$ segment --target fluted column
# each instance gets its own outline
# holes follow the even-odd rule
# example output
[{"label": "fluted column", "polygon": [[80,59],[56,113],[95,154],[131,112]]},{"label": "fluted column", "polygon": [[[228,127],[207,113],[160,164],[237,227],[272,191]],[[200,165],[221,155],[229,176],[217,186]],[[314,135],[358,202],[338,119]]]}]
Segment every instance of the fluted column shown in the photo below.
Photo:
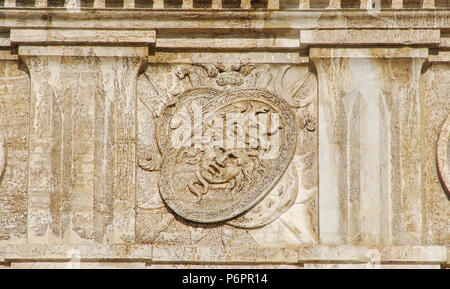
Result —
[{"label": "fluted column", "polygon": [[[18,51],[19,57],[26,65],[30,73],[31,81],[30,116],[28,197],[28,222],[27,235],[28,243],[87,243],[91,242],[122,243],[134,242],[135,202],[136,108],[135,83],[138,71],[148,54],[148,44],[154,40],[154,33],[140,31],[135,38],[132,31],[72,31],[66,30],[32,31],[33,37],[26,37],[28,30],[11,31],[11,41],[19,44]],[[67,45],[46,46],[40,43],[62,42]],[[112,41],[124,41],[122,46],[107,46]],[[80,42],[89,42],[89,46],[72,46]]]},{"label": "fluted column", "polygon": [[428,54],[427,48],[310,48],[310,56],[316,67],[319,85],[319,201],[320,239],[322,243],[383,244],[421,244],[423,219],[422,212],[420,120],[419,79],[423,63]]}]

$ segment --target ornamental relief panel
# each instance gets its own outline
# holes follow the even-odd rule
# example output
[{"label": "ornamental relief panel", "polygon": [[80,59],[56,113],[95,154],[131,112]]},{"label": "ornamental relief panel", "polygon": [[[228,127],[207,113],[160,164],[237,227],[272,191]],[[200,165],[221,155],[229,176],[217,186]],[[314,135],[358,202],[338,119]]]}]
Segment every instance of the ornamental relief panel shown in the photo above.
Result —
[{"label": "ornamental relief panel", "polygon": [[225,63],[217,61],[210,63],[178,64],[150,64],[139,77],[137,83],[138,105],[138,152],[136,231],[137,241],[146,243],[198,245],[204,242],[210,245],[230,245],[243,243],[256,245],[276,243],[294,244],[315,242],[317,233],[316,118],[316,79],[307,66],[281,64]]}]

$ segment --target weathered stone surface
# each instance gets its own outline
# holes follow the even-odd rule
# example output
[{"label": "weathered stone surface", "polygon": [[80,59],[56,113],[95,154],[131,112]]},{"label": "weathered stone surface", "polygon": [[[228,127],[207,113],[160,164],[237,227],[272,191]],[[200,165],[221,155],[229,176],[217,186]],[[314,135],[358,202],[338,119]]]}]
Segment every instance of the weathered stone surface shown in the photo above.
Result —
[{"label": "weathered stone surface", "polygon": [[303,265],[297,264],[257,264],[253,265],[234,263],[236,264],[175,264],[148,264],[145,269],[303,269]]},{"label": "weathered stone surface", "polygon": [[74,58],[63,56],[28,56],[21,56],[26,63],[31,75],[31,111],[30,152],[29,161],[31,165],[29,178],[28,231],[27,237],[29,243],[66,242],[83,242],[90,240],[100,242],[134,242],[134,214],[135,154],[135,88],[133,84],[141,62],[140,58],[122,58],[102,57],[94,59],[90,58]]},{"label": "weathered stone surface", "polygon": [[145,263],[139,262],[84,262],[29,262],[18,262],[16,263],[11,263],[10,269],[146,269]]},{"label": "weathered stone surface", "polygon": [[77,1],[67,1],[57,8],[47,0],[26,1],[4,0],[0,5],[8,8],[1,11],[0,31],[0,268],[420,268],[444,268],[449,266],[449,136],[448,125],[450,109],[449,64],[450,12],[446,1],[420,1],[398,0],[377,2],[332,0],[328,1],[210,1],[93,1],[93,8],[77,7]]},{"label": "weathered stone surface", "polygon": [[[405,9],[378,11],[375,17],[366,10],[358,11],[345,10],[341,13],[337,11],[320,9],[289,10],[272,11],[268,13],[264,11],[233,11],[225,10],[212,12],[207,10],[200,11],[178,10],[173,11],[161,10],[134,11],[132,18],[129,11],[118,9],[114,11],[100,9],[83,13],[73,13],[69,10],[52,11],[52,27],[79,29],[116,29],[120,28],[125,29],[132,27],[142,29],[160,29],[185,31],[203,29],[217,31],[223,30],[227,31],[242,29],[254,30],[256,29],[275,30],[326,29],[352,29],[368,28],[391,29],[422,29],[445,29],[449,28],[448,18],[450,13],[448,9],[431,10],[427,11],[421,10],[413,12]],[[0,24],[1,28],[23,28],[23,23],[19,20],[27,18],[27,26],[39,28],[48,28],[47,10],[33,9],[35,10],[4,10],[4,20]]]},{"label": "weathered stone surface", "polygon": [[211,247],[182,247],[166,247],[154,246],[152,260],[155,262],[206,262],[223,263],[227,262],[240,263],[294,263],[298,263],[298,254],[296,248],[279,248],[237,247],[228,247],[222,250]]},{"label": "weathered stone surface", "polygon": [[56,29],[37,30],[35,29],[12,29],[10,32],[10,39],[12,43],[30,44],[34,45],[39,44],[59,44],[63,43],[70,44],[84,44],[88,43],[105,44],[147,44],[155,42],[155,31],[125,31],[103,30],[78,30]]},{"label": "weathered stone surface", "polygon": [[321,262],[334,261],[339,262],[352,263],[385,262],[391,262],[434,263],[445,263],[447,258],[446,249],[444,246],[382,246],[378,247],[341,245],[331,246],[318,245],[313,247],[299,247],[299,263],[309,263],[314,260]]},{"label": "weathered stone surface", "polygon": [[[445,191],[445,181],[439,179],[439,172],[443,173],[446,170],[438,170],[437,148],[439,144],[442,151],[443,142],[443,137],[440,144],[437,139],[444,128],[450,110],[450,83],[446,80],[450,65],[443,63],[434,63],[421,75],[421,81],[420,92],[423,99],[423,119],[428,121],[423,122],[423,139],[424,143],[422,155],[423,161],[424,208],[425,212],[424,217],[424,243],[431,244],[449,245],[450,235],[449,225],[450,215],[450,207],[449,196]],[[445,159],[446,156],[441,155],[439,160]]]},{"label": "weathered stone surface", "polygon": [[237,227],[248,228],[254,228],[263,226],[275,221],[278,217],[282,215],[293,205],[297,198],[298,192],[298,182],[297,169],[293,163],[291,163],[286,172],[273,189],[270,191],[268,196],[264,198],[259,202],[248,212],[227,222],[229,224]]},{"label": "weathered stone surface", "polygon": [[87,46],[64,46],[60,45],[48,46],[42,46],[28,45],[26,46],[19,46],[18,53],[19,51],[19,55],[26,56],[73,56],[96,57],[146,57],[148,53],[148,47],[134,47],[120,46],[116,47],[98,46],[91,47]]},{"label": "weathered stone surface", "polygon": [[447,194],[450,194],[450,148],[450,136],[449,138],[450,132],[450,114],[449,114],[442,125],[439,135],[437,146],[437,150],[436,154],[439,176],[442,184]]},{"label": "weathered stone surface", "polygon": [[311,48],[310,53],[318,71],[319,81],[319,197],[320,211],[319,216],[320,238],[323,243],[388,244],[420,244],[423,231],[421,177],[421,144],[419,82],[421,70],[427,51],[421,48],[382,49],[330,48]]},{"label": "weathered stone surface", "polygon": [[[182,59],[162,58],[157,62],[176,62],[172,64],[150,64],[147,69],[138,81],[138,140],[139,162],[137,199],[139,204],[138,215],[137,234],[141,240],[160,242],[171,244],[177,242],[188,245],[190,241],[186,234],[193,230],[181,229],[193,224],[180,224],[178,218],[171,217],[172,212],[167,212],[159,194],[161,180],[156,179],[161,177],[156,174],[166,151],[171,146],[168,127],[169,120],[165,120],[164,109],[166,103],[171,104],[174,100],[182,103],[203,96],[213,98],[217,95],[221,97],[227,96],[227,92],[220,94],[219,91],[244,92],[247,87],[264,88],[281,96],[296,113],[299,132],[294,160],[297,169],[293,169],[294,184],[289,187],[280,185],[260,203],[249,211],[249,215],[267,214],[267,219],[258,218],[253,221],[231,220],[230,225],[244,228],[261,227],[271,222],[276,222],[271,228],[279,233],[267,236],[267,229],[259,228],[239,234],[248,236],[242,242],[250,245],[259,244],[271,245],[308,243],[317,240],[315,209],[314,205],[316,188],[315,162],[316,148],[316,125],[315,118],[316,96],[316,84],[314,75],[307,72],[307,67],[299,65],[252,64],[253,59],[259,59],[257,54],[241,55],[241,64],[235,62],[231,55],[221,53],[216,63],[203,63],[209,60],[212,54],[189,54],[182,62],[188,62],[190,58],[200,62],[194,65],[177,64]],[[209,239],[220,247],[227,238],[226,231],[236,232],[240,230],[218,226],[199,226],[205,230],[198,235],[203,237],[202,242]],[[285,218],[283,222],[274,220],[281,215],[289,213],[289,209],[295,202],[296,218]],[[276,190],[295,195],[287,199],[284,208],[282,194]],[[195,196],[187,185],[186,188],[187,196],[195,201]],[[150,229],[144,225],[150,222],[154,225]],[[211,203],[211,208],[223,205]],[[162,172],[162,177],[166,179],[167,173]],[[191,242],[197,242],[198,237],[194,237]],[[263,97],[266,90],[260,90]],[[254,179],[253,184],[258,184],[258,180]],[[249,218],[244,214],[241,218]],[[195,141],[190,144],[195,147]],[[154,220],[160,220],[157,225]]]},{"label": "weathered stone surface", "polygon": [[30,99],[28,90],[30,83],[29,77],[25,71],[20,70],[17,61],[9,60],[0,60],[0,147],[0,244],[9,243],[23,243],[26,241],[27,223],[27,209],[28,175],[29,168],[28,163],[29,133],[28,135],[29,117],[29,103]]},{"label": "weathered stone surface", "polygon": [[349,29],[340,31],[332,30],[306,30],[300,32],[300,44],[302,47],[310,45],[329,45],[333,46],[353,44],[354,45],[369,45],[373,44],[382,45],[407,45],[411,44],[418,45],[422,44],[427,45],[438,46],[440,43],[440,30],[406,30],[393,29],[385,30],[387,29],[379,30],[375,29],[371,30],[363,30]]},{"label": "weathered stone surface", "polygon": [[[288,104],[275,95],[265,90],[248,89],[236,90],[220,94],[208,90],[200,89],[187,91],[178,97],[179,106],[169,112],[164,110],[160,119],[157,123],[158,130],[157,141],[162,155],[160,189],[161,196],[167,205],[177,214],[188,220],[205,223],[218,222],[232,218],[254,206],[269,192],[285,171],[294,154],[297,136],[296,119]],[[203,115],[206,128],[196,126],[196,116],[192,115],[194,123],[192,129],[193,141],[190,136],[173,142],[175,136],[191,130],[191,123],[174,128],[170,125],[179,119],[187,118],[191,122],[191,116],[186,113],[196,105],[199,113]],[[253,135],[251,129],[245,128],[233,133],[236,120],[255,128]],[[197,141],[196,134],[204,138]],[[271,123],[268,128],[264,121]],[[223,82],[231,81],[224,77]],[[223,139],[222,133],[226,134],[225,141]],[[266,138],[271,135],[270,141]]]},{"label": "weathered stone surface", "polygon": [[10,263],[25,262],[30,263],[41,260],[55,262],[71,263],[84,262],[109,262],[116,259],[119,263],[125,261],[129,262],[150,264],[169,263],[177,264],[181,263],[198,264],[237,264],[241,263],[252,264],[302,264],[335,262],[353,264],[384,264],[388,263],[401,264],[445,264],[447,260],[447,250],[445,246],[382,246],[320,245],[293,247],[284,247],[242,246],[236,247],[228,246],[223,248],[203,246],[175,246],[157,245],[153,246],[145,245],[3,245],[1,248],[3,252],[2,263]]},{"label": "weathered stone surface", "polygon": [[441,269],[441,265],[425,264],[419,264],[421,265],[411,264],[406,265],[404,264],[347,264],[342,264],[324,263],[319,264],[304,264],[304,269]]},{"label": "weathered stone surface", "polygon": [[66,262],[72,260],[90,261],[119,259],[128,260],[150,261],[152,258],[152,246],[148,245],[129,245],[125,244],[107,245],[96,244],[76,245],[56,245],[32,244],[30,245],[6,245],[2,246],[3,254],[3,258],[9,262],[13,262],[17,260],[26,261],[35,261],[41,259],[46,260],[59,261],[63,260]]}]

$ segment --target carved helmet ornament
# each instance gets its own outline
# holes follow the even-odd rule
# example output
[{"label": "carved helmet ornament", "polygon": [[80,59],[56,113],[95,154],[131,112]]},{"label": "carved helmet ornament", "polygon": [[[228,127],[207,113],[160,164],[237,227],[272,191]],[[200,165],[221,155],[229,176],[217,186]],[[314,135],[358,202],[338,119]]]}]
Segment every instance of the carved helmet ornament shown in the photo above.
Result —
[{"label": "carved helmet ornament", "polygon": [[437,145],[437,163],[439,175],[442,184],[447,195],[450,197],[450,137],[450,113],[446,119],[441,129]]},{"label": "carved helmet ornament", "polygon": [[295,151],[297,135],[295,116],[287,102],[268,91],[259,89],[244,89],[229,91],[220,91],[210,88],[195,88],[181,93],[176,102],[166,106],[157,122],[157,140],[159,149],[162,155],[160,167],[161,174],[160,183],[160,194],[166,205],[183,218],[197,222],[210,223],[228,220],[239,215],[253,207],[267,195],[283,175],[290,163]]}]

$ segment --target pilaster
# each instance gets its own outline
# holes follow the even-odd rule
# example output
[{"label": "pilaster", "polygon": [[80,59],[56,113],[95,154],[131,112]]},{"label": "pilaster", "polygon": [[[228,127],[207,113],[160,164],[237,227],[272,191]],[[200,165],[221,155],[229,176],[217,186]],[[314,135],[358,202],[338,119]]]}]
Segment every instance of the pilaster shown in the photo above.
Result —
[{"label": "pilaster", "polygon": [[[148,56],[148,48],[154,41],[154,32],[144,32],[134,39],[133,32],[115,31],[66,31],[56,30],[36,30],[27,37],[27,31],[11,30],[11,41],[18,46],[18,56],[26,65],[30,73],[31,83],[30,118],[28,200],[28,226],[27,233],[28,243],[80,243],[92,242],[125,243],[134,242],[135,202],[136,107],[135,82],[139,69]],[[123,45],[110,46],[112,41]]]},{"label": "pilaster", "polygon": [[420,116],[419,82],[422,66],[428,55],[428,48],[402,47],[400,48],[310,48],[310,56],[316,67],[319,85],[319,201],[320,239],[322,243],[377,244],[421,244],[423,219],[422,214]]}]

